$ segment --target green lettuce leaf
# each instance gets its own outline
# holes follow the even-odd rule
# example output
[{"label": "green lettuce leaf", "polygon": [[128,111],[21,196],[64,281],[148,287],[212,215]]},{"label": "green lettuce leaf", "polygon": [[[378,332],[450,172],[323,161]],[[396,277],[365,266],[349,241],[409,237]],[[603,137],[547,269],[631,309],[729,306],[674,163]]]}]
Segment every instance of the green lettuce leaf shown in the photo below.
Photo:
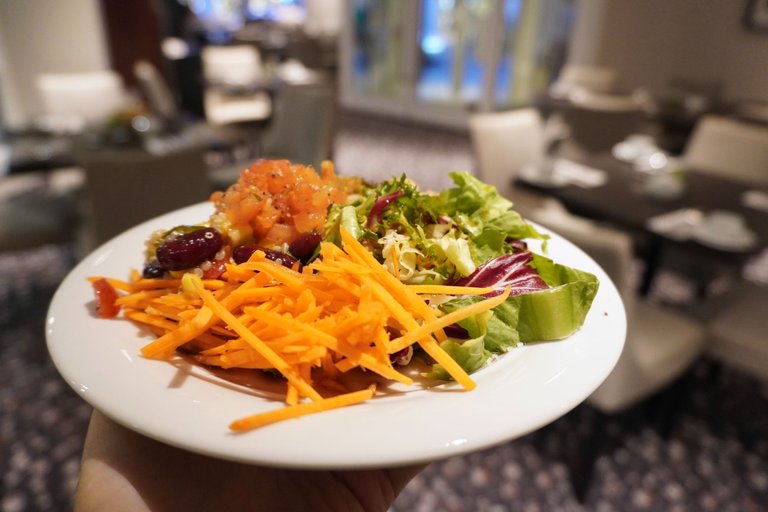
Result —
[{"label": "green lettuce leaf", "polygon": [[511,299],[519,302],[519,320],[516,326],[522,342],[526,342],[563,339],[571,335],[583,325],[599,286],[599,281],[593,274],[556,263],[550,259],[534,253],[532,263],[542,278],[551,288],[533,293],[518,296]]},{"label": "green lettuce leaf", "polygon": [[500,195],[494,187],[484,183],[467,172],[451,172],[450,176],[457,187],[444,190],[437,198],[436,210],[444,211],[458,222],[463,230],[473,236],[475,244],[486,245],[500,249],[503,242],[509,238],[521,239],[526,238],[535,238],[542,239],[546,237],[525,221],[520,214],[513,210],[513,203]]},{"label": "green lettuce leaf", "polygon": [[[481,366],[476,366],[481,359],[480,353],[491,354],[501,354],[522,343],[563,339],[573,334],[583,325],[599,286],[596,275],[555,263],[550,259],[534,253],[532,263],[551,288],[511,297],[491,311],[462,320],[458,324],[468,332],[470,339],[463,342],[451,339],[443,342],[450,354],[470,374]],[[446,314],[485,299],[476,296],[465,296],[450,301],[440,306]],[[434,365],[428,377],[447,378],[447,374],[440,365]]]},{"label": "green lettuce leaf", "polygon": [[[458,340],[450,338],[443,341],[440,345],[467,373],[471,373],[482,367],[490,356],[490,352],[484,348],[483,337],[479,337],[474,339],[462,340]],[[425,378],[443,380],[453,380],[448,373],[440,364],[434,363],[431,370],[422,374]]]}]

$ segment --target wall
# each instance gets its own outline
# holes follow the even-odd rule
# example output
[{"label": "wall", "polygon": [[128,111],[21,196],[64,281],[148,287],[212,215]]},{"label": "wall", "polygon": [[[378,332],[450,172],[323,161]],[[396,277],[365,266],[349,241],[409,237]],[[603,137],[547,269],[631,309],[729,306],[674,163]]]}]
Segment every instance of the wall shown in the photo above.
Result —
[{"label": "wall", "polygon": [[[729,99],[751,99],[768,101],[768,34],[748,31],[742,23],[747,0],[581,0],[569,56],[570,61],[612,65],[618,70],[624,87],[630,89],[641,86],[660,91],[672,80],[703,82],[720,82],[723,94]],[[6,123],[19,127],[35,118],[37,99],[32,85],[37,74],[44,71],[90,71],[110,67],[102,25],[98,0],[0,0],[0,91],[3,103],[0,111]]]},{"label": "wall", "polygon": [[695,0],[690,0],[690,11],[697,12],[697,17],[700,21],[696,26],[695,40],[691,40],[686,62],[692,76],[721,76],[724,96],[731,99],[760,99],[768,102],[768,33],[754,31],[746,28],[743,21],[747,1],[722,0],[710,1],[707,9],[700,9],[700,3]]},{"label": "wall", "polygon": [[574,32],[572,59],[612,66],[618,70],[622,85],[626,88],[646,87],[652,90],[662,90],[672,82],[678,81],[719,88],[725,100],[750,99],[768,101],[768,34],[747,30],[743,20],[748,0],[582,0],[581,12],[598,11],[604,20],[600,30],[583,28],[589,20],[577,20],[577,28]]},{"label": "wall", "polygon": [[100,7],[97,0],[0,0],[0,86],[2,94],[2,112],[4,123],[12,127],[23,127],[33,121],[38,111],[38,100],[33,86],[36,76],[42,72],[70,72],[103,70],[110,68],[101,21]]}]

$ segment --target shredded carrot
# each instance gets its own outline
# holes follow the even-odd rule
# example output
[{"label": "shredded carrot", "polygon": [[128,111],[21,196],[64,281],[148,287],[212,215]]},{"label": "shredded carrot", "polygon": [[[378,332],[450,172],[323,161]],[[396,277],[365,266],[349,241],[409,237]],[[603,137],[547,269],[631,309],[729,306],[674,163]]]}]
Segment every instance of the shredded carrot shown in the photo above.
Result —
[{"label": "shredded carrot", "polygon": [[230,424],[230,429],[237,431],[249,430],[287,419],[294,418],[309,414],[316,413],[363,402],[373,397],[374,393],[374,389],[366,389],[364,390],[338,395],[334,397],[314,402],[297,404],[247,417],[236,421]]},{"label": "shredded carrot", "polygon": [[511,290],[508,288],[501,294],[482,302],[478,302],[452,312],[432,322],[424,324],[396,339],[390,342],[391,350],[396,352],[405,348],[411,345],[416,341],[430,334],[436,330],[458,322],[479,313],[497,306],[506,300]]},{"label": "shredded carrot", "polygon": [[412,284],[414,285],[407,285],[410,290],[418,294],[443,295],[484,295],[494,291],[494,287],[480,287],[458,286],[427,284]]},{"label": "shredded carrot", "polygon": [[129,281],[107,280],[122,295],[118,300],[125,317],[157,333],[156,339],[142,347],[141,352],[147,358],[169,359],[180,346],[201,364],[229,368],[271,370],[279,372],[286,381],[285,407],[247,417],[231,423],[230,428],[239,431],[255,428],[286,419],[363,402],[374,397],[374,389],[355,390],[343,376],[352,369],[360,368],[368,372],[360,374],[410,385],[414,380],[394,367],[390,356],[409,346],[418,345],[467,391],[475,387],[474,381],[439,345],[446,337],[442,328],[495,307],[507,298],[509,291],[445,315],[428,303],[431,295],[486,295],[493,289],[434,285],[406,285],[382,265],[351,235],[342,228],[342,247],[322,242],[317,259],[302,268],[287,268],[266,258],[259,250],[246,262],[228,265],[220,279],[204,280],[189,272],[180,279],[146,279],[134,271]]}]

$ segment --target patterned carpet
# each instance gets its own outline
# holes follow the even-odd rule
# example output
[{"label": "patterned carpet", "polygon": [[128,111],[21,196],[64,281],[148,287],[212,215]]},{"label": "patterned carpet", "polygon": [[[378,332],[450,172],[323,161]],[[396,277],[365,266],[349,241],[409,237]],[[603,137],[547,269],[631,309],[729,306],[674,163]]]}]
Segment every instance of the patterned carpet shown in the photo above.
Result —
[{"label": "patterned carpet", "polygon": [[[768,399],[756,381],[704,359],[695,365],[679,386],[623,414],[606,418],[584,404],[566,416],[530,435],[485,451],[434,463],[411,482],[392,507],[392,512],[617,511],[768,511]],[[7,512],[42,510],[69,510],[77,480],[80,454],[90,410],[59,377],[46,353],[43,321],[52,294],[75,260],[70,247],[44,246],[34,250],[0,253],[0,511]],[[423,186],[438,189],[446,184],[449,169],[472,169],[466,137],[414,127],[404,130],[374,121],[347,120],[337,140],[336,163],[341,172],[377,179],[419,169],[418,180]]]},{"label": "patterned carpet", "polygon": [[[623,414],[606,419],[585,404],[538,432],[485,451],[434,463],[409,484],[392,508],[392,512],[428,511],[479,512],[526,511],[759,511],[768,509],[768,401],[755,381],[705,360],[697,364],[679,387]],[[0,510],[7,512],[34,510],[69,510],[79,470],[79,457],[90,410],[58,376],[46,354],[43,327],[46,308],[54,290],[71,265],[71,253],[66,247],[46,246],[36,250],[0,254]],[[594,448],[595,464],[581,503],[576,499],[572,479],[589,475],[589,447]]]},{"label": "patterned carpet", "polygon": [[45,246],[36,250],[0,254],[0,476],[0,510],[8,512],[34,510],[69,510],[78,476],[80,455],[85,431],[91,408],[79,398],[58,375],[47,354],[44,336],[44,322],[48,304],[56,288],[72,264],[70,250],[57,246]]}]

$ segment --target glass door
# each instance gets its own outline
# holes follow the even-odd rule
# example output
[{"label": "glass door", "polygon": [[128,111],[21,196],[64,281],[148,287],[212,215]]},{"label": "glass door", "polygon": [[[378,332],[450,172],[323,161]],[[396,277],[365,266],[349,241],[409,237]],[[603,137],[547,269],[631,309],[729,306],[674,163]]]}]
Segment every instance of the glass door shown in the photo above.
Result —
[{"label": "glass door", "polygon": [[574,0],[424,0],[414,2],[363,0],[347,0],[348,17],[341,43],[341,101],[344,106],[410,119],[452,126],[465,126],[467,113],[529,105],[556,75],[562,62],[573,16]]}]

